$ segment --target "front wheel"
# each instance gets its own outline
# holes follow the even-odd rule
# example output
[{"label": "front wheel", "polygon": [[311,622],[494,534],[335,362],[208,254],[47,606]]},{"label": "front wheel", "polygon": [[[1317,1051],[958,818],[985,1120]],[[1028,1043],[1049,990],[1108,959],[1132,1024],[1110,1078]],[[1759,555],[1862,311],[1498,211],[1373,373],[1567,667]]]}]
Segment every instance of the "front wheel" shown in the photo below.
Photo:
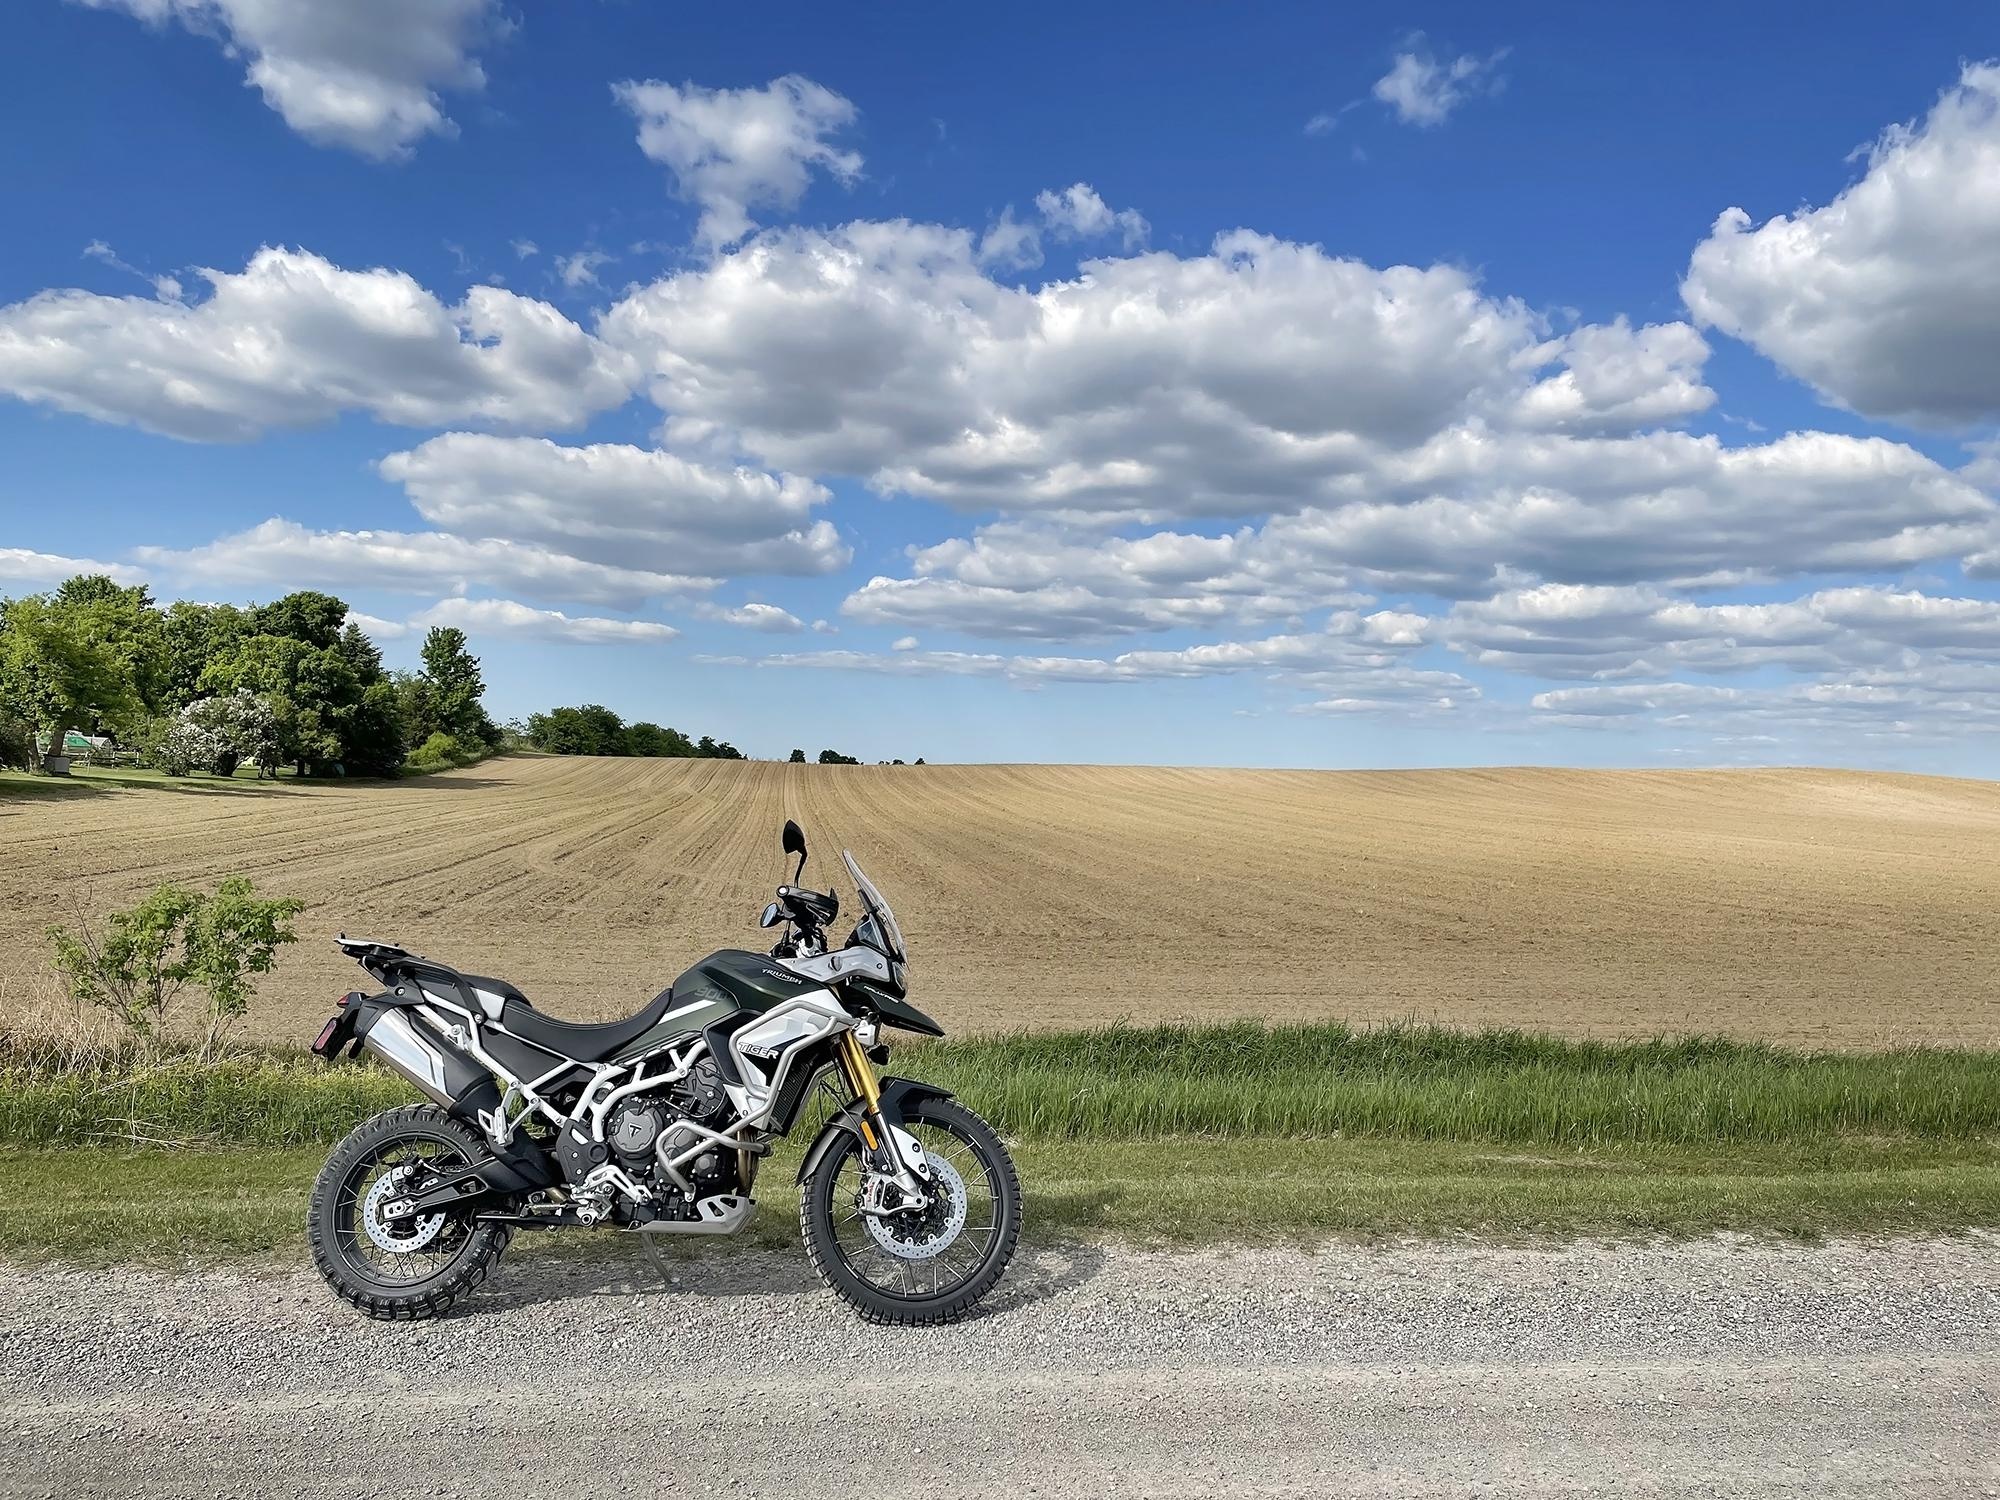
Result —
[{"label": "front wheel", "polygon": [[837,1294],[869,1322],[904,1325],[942,1324],[959,1320],[997,1283],[1011,1259],[1020,1231],[1021,1191],[1014,1163],[994,1130],[974,1113],[950,1099],[926,1098],[906,1108],[902,1126],[918,1139],[932,1168],[933,1201],[927,1208],[882,1216],[863,1214],[866,1168],[859,1140],[846,1132],[820,1160],[805,1185],[800,1202],[802,1240],[814,1268]]}]

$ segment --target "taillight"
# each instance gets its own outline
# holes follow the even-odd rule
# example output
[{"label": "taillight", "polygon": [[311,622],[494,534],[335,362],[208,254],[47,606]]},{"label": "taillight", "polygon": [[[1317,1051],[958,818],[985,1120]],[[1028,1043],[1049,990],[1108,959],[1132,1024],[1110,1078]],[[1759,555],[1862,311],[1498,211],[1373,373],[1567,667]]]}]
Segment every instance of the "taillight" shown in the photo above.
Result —
[{"label": "taillight", "polygon": [[341,1021],[341,1016],[337,1015],[328,1019],[312,1046],[314,1052],[323,1055]]}]

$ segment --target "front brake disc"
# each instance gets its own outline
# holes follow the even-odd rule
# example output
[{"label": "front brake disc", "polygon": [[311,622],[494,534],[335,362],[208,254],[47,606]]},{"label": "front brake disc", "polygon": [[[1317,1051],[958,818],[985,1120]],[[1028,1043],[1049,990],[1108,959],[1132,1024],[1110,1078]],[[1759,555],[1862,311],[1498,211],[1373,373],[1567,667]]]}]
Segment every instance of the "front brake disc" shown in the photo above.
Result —
[{"label": "front brake disc", "polygon": [[939,1155],[927,1153],[927,1164],[932,1174],[933,1206],[913,1214],[863,1215],[862,1223],[879,1248],[898,1259],[915,1261],[932,1260],[955,1242],[964,1227],[967,1215],[967,1191],[961,1174]]}]

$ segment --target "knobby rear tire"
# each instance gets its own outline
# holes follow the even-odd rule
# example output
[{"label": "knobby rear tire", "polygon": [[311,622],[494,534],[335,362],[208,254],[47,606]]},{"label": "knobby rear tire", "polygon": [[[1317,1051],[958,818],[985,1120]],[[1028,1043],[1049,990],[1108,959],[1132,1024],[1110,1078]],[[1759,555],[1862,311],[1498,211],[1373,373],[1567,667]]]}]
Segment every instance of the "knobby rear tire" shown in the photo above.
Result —
[{"label": "knobby rear tire", "polygon": [[931,1298],[895,1296],[854,1272],[840,1248],[834,1230],[839,1179],[861,1147],[850,1135],[826,1153],[806,1183],[800,1197],[801,1237],[811,1265],[824,1282],[868,1323],[902,1326],[928,1326],[954,1323],[966,1315],[1001,1279],[1017,1245],[1021,1222],[1021,1189],[1015,1165],[997,1133],[980,1117],[952,1099],[925,1098],[906,1110],[907,1121],[936,1123],[961,1136],[989,1169],[997,1218],[995,1232],[980,1264],[968,1279]]},{"label": "knobby rear tire", "polygon": [[309,1201],[306,1229],[315,1265],[336,1294],[370,1317],[383,1320],[420,1320],[439,1316],[484,1281],[512,1237],[509,1225],[473,1223],[462,1227],[465,1234],[448,1263],[424,1279],[401,1283],[371,1276],[345,1249],[341,1240],[363,1232],[354,1223],[343,1227],[343,1195],[350,1195],[350,1180],[360,1176],[389,1149],[400,1142],[432,1143],[454,1150],[469,1164],[490,1154],[482,1137],[459,1119],[434,1105],[407,1105],[378,1114],[360,1124],[337,1144],[315,1181]]}]

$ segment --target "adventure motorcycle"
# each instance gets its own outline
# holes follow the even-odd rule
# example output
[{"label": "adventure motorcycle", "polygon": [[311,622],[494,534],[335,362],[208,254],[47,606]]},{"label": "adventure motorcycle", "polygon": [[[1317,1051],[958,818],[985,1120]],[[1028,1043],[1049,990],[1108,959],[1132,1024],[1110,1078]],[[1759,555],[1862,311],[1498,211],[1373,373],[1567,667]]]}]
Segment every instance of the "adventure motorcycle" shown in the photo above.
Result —
[{"label": "adventure motorcycle", "polygon": [[786,929],[769,956],[728,948],[703,959],[632,1018],[604,1024],[576,1024],[541,1015],[512,984],[459,972],[390,944],[340,937],[339,943],[383,988],[347,994],[312,1046],[326,1061],[365,1048],[435,1102],[393,1109],[366,1120],[337,1145],[313,1186],[306,1227],[317,1268],[340,1296],[375,1318],[435,1317],[484,1279],[516,1229],[606,1226],[642,1234],[730,1234],[747,1222],[759,1162],[793,1126],[816,1082],[838,1078],[848,1101],[810,1144],[798,1173],[803,1246],[820,1276],[867,1320],[907,1325],[956,1320],[998,1282],[1018,1241],[1021,1207],[1017,1171],[995,1130],[936,1086],[876,1074],[885,1026],[938,1037],[943,1029],[906,1000],[908,953],[891,908],[849,853],[842,854],[864,910],[843,948],[829,950],[825,934],[840,912],[837,896],[799,887],[808,852],[801,829],[788,820],[781,842],[799,863],[760,923]]}]

